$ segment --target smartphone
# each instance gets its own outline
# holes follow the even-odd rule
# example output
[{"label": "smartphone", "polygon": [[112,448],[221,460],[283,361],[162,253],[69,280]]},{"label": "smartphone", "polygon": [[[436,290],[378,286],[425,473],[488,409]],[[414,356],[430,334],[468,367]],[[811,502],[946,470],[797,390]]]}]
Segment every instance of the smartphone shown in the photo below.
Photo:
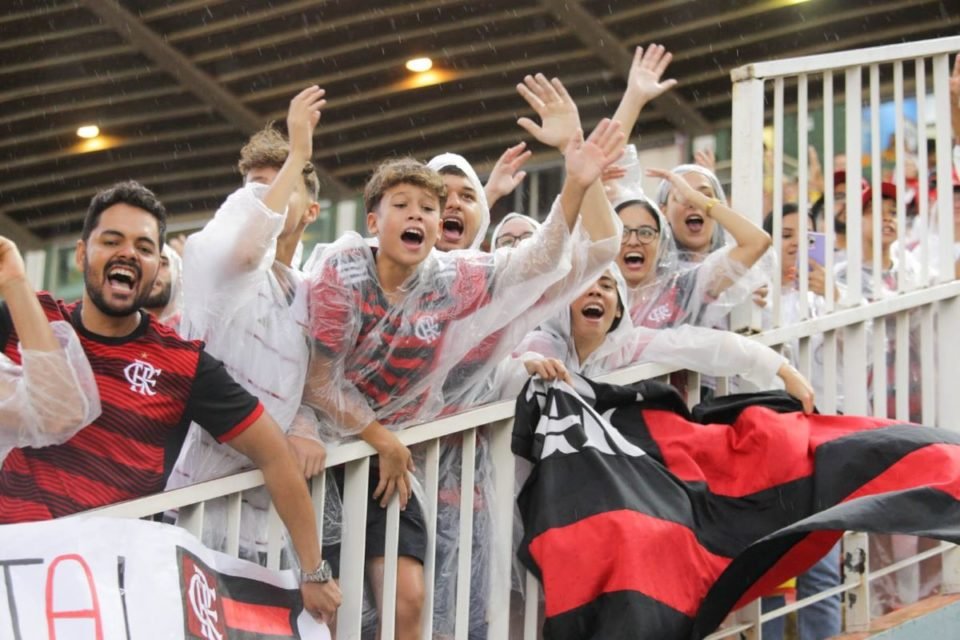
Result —
[{"label": "smartphone", "polygon": [[819,232],[808,232],[808,261],[815,262],[821,266],[825,265],[826,259],[826,238],[825,233]]}]

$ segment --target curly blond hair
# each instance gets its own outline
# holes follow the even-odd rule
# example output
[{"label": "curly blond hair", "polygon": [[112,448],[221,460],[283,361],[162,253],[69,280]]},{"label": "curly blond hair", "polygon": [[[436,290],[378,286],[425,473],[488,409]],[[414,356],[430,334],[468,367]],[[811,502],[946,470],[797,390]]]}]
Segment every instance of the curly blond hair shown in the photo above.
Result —
[{"label": "curly blond hair", "polygon": [[[288,157],[290,148],[288,139],[274,127],[275,123],[271,122],[262,130],[252,135],[241,151],[238,168],[241,175],[245,176],[252,170],[262,168],[273,168],[279,171]],[[312,162],[307,162],[302,169],[302,177],[308,193],[315,202],[319,196],[319,180]]]},{"label": "curly blond hair", "polygon": [[384,160],[377,168],[367,183],[364,190],[364,203],[366,212],[371,212],[376,210],[384,193],[391,188],[399,184],[408,184],[422,188],[434,194],[439,199],[439,209],[443,209],[447,194],[446,189],[440,174],[410,156],[404,158]]}]

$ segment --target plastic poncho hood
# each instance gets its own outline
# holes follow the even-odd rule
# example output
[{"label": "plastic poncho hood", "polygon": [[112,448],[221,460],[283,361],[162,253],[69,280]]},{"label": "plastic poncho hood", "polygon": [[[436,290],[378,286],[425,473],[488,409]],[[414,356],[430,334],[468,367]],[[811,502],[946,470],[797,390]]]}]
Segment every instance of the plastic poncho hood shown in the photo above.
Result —
[{"label": "plastic poncho hood", "polygon": [[[724,189],[717,176],[711,171],[702,166],[694,164],[683,164],[672,169],[673,173],[681,176],[688,173],[696,173],[701,175],[709,181],[717,199],[725,203],[727,202],[727,197]],[[713,234],[708,252],[713,252],[727,244],[726,233],[720,225],[715,223]],[[662,180],[658,188],[657,201],[660,207],[664,207],[672,190],[672,184],[666,180]],[[678,251],[687,251],[684,247],[678,247]],[[676,238],[673,242],[676,246]]]},{"label": "plastic poncho hood", "polygon": [[535,231],[541,228],[541,223],[538,221],[524,214],[517,212],[510,212],[495,226],[493,232],[491,235],[491,249],[495,251],[497,240],[505,224],[511,220],[517,219],[521,219],[530,224],[534,231]]}]

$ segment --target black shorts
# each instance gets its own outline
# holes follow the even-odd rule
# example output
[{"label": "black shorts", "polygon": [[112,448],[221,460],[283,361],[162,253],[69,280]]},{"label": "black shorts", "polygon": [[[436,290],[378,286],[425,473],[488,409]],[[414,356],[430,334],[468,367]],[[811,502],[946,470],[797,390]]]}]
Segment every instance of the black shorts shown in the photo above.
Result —
[{"label": "black shorts", "polygon": [[[399,525],[398,556],[412,557],[423,564],[426,556],[427,536],[426,525],[421,506],[415,496],[411,495],[405,510],[400,510]],[[381,507],[378,500],[373,500],[372,495],[380,480],[378,457],[371,458],[368,488],[368,499],[366,519],[365,559],[385,557],[387,509]],[[339,577],[340,569],[340,552],[341,544],[323,545],[322,556],[330,563],[335,577]],[[344,477],[343,467],[339,467],[333,471],[342,498]],[[355,535],[355,532],[348,532],[344,530],[341,535]]]}]

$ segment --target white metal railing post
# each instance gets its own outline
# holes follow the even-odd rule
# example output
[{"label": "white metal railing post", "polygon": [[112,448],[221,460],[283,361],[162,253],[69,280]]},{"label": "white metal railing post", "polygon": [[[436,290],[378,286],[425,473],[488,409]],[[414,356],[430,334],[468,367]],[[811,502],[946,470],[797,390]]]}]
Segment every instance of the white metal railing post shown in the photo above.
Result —
[{"label": "white metal railing post", "polygon": [[[362,628],[363,594],[365,579],[365,542],[367,497],[370,490],[369,479],[370,458],[365,458],[345,464],[343,495],[343,520],[341,528],[340,571],[339,577],[342,596],[342,603],[337,615],[337,640],[359,640]],[[348,536],[347,532],[357,532]]]},{"label": "white metal railing post", "polygon": [[[763,142],[764,107],[764,84],[762,79],[750,76],[736,80],[733,84],[732,117],[732,144],[731,207],[757,224],[762,224],[764,155]],[[731,330],[759,331],[762,327],[760,309],[749,300],[737,307],[731,315]]]},{"label": "white metal railing post", "polygon": [[489,594],[489,615],[488,640],[500,640],[509,636],[511,590],[514,506],[515,464],[511,448],[513,418],[492,423],[490,449],[495,477],[494,482],[493,545],[491,575]]},{"label": "white metal railing post", "polygon": [[853,587],[845,594],[844,601],[845,605],[844,628],[846,632],[866,631],[870,624],[870,591],[868,579],[869,559],[869,544],[867,535],[863,533],[848,532],[843,540],[842,563],[844,584]]},{"label": "white metal railing post", "polygon": [[748,629],[743,630],[740,637],[744,640],[762,640],[762,625],[761,621],[762,611],[762,599],[759,598],[745,605],[733,615],[737,623],[750,625]]}]

